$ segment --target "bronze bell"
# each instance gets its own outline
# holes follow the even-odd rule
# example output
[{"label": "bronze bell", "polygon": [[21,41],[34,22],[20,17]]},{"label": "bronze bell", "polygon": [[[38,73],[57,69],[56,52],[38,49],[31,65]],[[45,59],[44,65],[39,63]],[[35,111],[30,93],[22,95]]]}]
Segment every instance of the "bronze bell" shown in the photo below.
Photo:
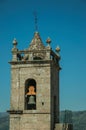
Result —
[{"label": "bronze bell", "polygon": [[35,101],[35,97],[31,95],[29,98],[28,104],[36,104]]}]

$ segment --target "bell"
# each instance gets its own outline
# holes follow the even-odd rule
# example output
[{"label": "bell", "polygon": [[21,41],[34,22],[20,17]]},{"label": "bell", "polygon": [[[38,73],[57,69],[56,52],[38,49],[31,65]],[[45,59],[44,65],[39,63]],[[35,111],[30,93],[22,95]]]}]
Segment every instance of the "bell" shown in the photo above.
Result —
[{"label": "bell", "polygon": [[28,104],[36,104],[35,101],[35,97],[31,95],[29,98]]}]

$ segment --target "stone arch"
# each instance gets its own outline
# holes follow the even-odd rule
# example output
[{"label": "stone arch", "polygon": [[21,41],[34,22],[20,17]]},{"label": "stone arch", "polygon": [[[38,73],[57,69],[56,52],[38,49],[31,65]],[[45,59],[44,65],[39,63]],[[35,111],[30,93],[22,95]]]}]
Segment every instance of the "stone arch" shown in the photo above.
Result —
[{"label": "stone arch", "polygon": [[28,110],[36,109],[36,80],[31,78],[30,78],[26,80],[25,83],[25,109]]}]

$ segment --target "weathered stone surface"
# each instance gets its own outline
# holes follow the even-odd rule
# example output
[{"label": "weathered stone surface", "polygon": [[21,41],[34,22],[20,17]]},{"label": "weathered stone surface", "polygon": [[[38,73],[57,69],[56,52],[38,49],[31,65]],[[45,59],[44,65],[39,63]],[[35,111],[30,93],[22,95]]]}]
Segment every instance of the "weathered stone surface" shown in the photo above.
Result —
[{"label": "weathered stone surface", "polygon": [[[10,62],[11,64],[11,110],[22,110],[23,112],[23,114],[17,114],[19,113],[14,114],[10,114],[10,130],[54,130],[55,124],[55,122],[59,122],[59,69],[59,65],[57,62],[57,58],[56,54],[53,53],[52,57],[51,55],[51,51],[45,47],[43,45],[39,35],[36,33],[33,40],[32,41],[28,50],[29,50],[29,53],[27,53],[33,55],[31,56],[33,57],[27,60],[23,58],[23,61],[22,59],[20,55],[19,55],[21,60],[19,61],[20,60]],[[28,79],[34,79],[36,82],[36,109],[34,110],[26,110],[25,107],[26,94],[25,93],[25,84],[27,80]],[[40,57],[41,59],[34,60],[34,58],[33,56]],[[39,51],[41,53],[36,52],[34,51]],[[44,48],[44,52],[43,50]],[[30,52],[31,50],[31,54]]]}]

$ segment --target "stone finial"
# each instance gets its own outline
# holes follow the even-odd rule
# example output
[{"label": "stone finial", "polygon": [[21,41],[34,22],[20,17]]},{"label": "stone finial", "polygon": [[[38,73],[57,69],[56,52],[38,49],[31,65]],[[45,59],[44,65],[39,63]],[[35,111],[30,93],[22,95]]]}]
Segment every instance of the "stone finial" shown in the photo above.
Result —
[{"label": "stone finial", "polygon": [[51,43],[51,39],[48,37],[46,41],[46,43],[50,44]]},{"label": "stone finial", "polygon": [[12,49],[12,51],[16,51],[17,49],[17,47],[16,47],[18,43],[16,39],[14,38],[13,42],[12,42],[14,46]]},{"label": "stone finial", "polygon": [[55,50],[58,56],[60,57],[59,51],[60,53],[60,47],[58,45]]},{"label": "stone finial", "polygon": [[16,38],[14,38],[13,43],[14,47],[15,46],[18,44]]},{"label": "stone finial", "polygon": [[59,54],[60,48],[58,45],[55,50],[56,50],[57,54],[58,52]]},{"label": "stone finial", "polygon": [[12,61],[17,61],[17,52],[18,50],[16,46],[18,45],[16,44],[18,44],[16,39],[14,37],[13,43],[14,47],[12,48],[12,52],[13,56]]},{"label": "stone finial", "polygon": [[48,37],[46,41],[47,45],[48,43],[48,48],[50,48],[51,39]]}]

